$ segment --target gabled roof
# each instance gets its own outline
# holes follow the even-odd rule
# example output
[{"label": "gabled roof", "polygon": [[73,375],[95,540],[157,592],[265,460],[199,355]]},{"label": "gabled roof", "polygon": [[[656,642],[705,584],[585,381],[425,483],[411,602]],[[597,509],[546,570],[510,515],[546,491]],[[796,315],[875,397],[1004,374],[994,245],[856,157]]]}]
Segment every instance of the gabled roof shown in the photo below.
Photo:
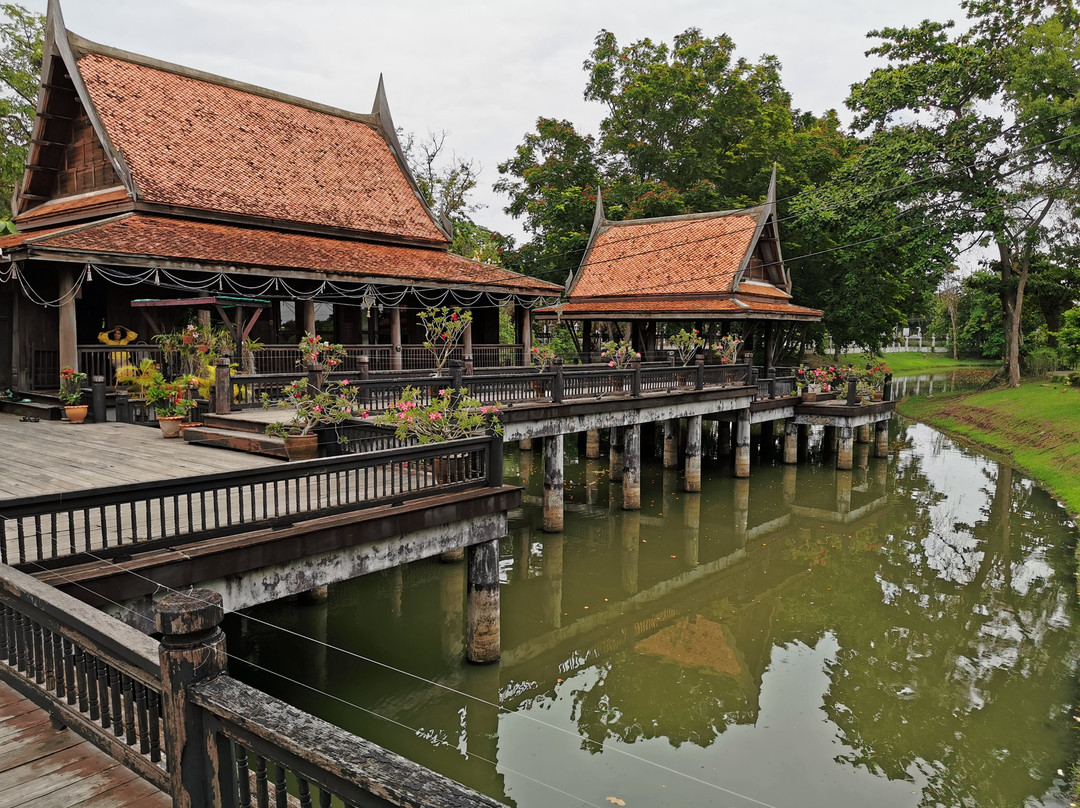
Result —
[{"label": "gabled roof", "polygon": [[776,207],[776,174],[774,169],[765,203],[746,209],[622,221],[607,220],[600,194],[588,247],[578,269],[568,286],[566,304],[537,312],[540,317],[647,319],[698,319],[748,317],[819,320],[823,312],[790,303],[791,279],[783,263],[778,233]]},{"label": "gabled roof", "polygon": [[473,291],[555,297],[562,291],[560,286],[454,255],[443,250],[366,242],[350,239],[129,212],[116,217],[80,225],[32,231],[0,237],[0,251],[20,257],[146,267],[216,271],[254,272],[271,277],[307,277],[408,286],[415,284],[434,287],[466,287]]},{"label": "gabled roof", "polygon": [[[27,173],[16,200],[20,226],[33,225],[27,216],[42,199],[40,171],[54,171],[62,156],[57,123],[84,110],[113,171],[138,209],[241,222],[258,220],[288,229],[345,234],[374,240],[445,246],[449,239],[420,197],[396,139],[381,80],[372,115],[352,113],[92,43],[65,30],[56,0],[50,0],[43,80]],[[48,111],[63,106],[62,115]]]}]

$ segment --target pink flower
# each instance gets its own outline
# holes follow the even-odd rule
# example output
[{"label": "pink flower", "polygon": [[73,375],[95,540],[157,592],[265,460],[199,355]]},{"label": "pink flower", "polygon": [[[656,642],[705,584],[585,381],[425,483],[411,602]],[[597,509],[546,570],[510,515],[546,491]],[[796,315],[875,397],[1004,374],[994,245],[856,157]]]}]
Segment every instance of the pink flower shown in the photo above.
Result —
[{"label": "pink flower", "polygon": [[612,360],[613,361],[609,361],[609,367],[615,367],[616,363]]},{"label": "pink flower", "polygon": [[313,408],[313,412],[317,413],[321,413],[322,409],[319,405],[315,405]]},{"label": "pink flower", "polygon": [[446,391],[445,389],[441,389],[438,391],[438,395],[440,396],[444,396],[446,395]]}]

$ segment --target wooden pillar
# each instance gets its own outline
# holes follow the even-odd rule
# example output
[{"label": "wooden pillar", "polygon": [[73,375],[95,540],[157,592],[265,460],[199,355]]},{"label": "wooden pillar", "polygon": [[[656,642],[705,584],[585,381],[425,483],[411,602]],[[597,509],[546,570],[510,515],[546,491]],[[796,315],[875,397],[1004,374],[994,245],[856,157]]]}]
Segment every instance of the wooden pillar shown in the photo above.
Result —
[{"label": "wooden pillar", "polygon": [[564,459],[563,436],[559,434],[552,436],[545,436],[544,441],[543,527],[544,532],[555,533],[562,532],[564,521],[563,507],[564,487]]},{"label": "wooden pillar", "polygon": [[673,469],[678,467],[678,446],[679,424],[678,419],[666,419],[663,425],[664,431],[663,454],[663,467],[666,469]]},{"label": "wooden pillar", "polygon": [[640,424],[634,424],[623,429],[623,500],[622,506],[624,510],[640,510],[641,504],[640,486],[641,478]]},{"label": "wooden pillar", "polygon": [[843,426],[838,428],[839,435],[837,451],[837,469],[846,470],[851,470],[853,463],[853,427]]},{"label": "wooden pillar", "polygon": [[172,593],[161,599],[155,607],[155,626],[162,636],[159,652],[162,687],[162,715],[165,734],[164,743],[173,805],[179,808],[200,808],[205,805],[225,805],[224,796],[231,795],[232,767],[221,764],[232,756],[217,754],[217,734],[203,725],[204,712],[189,701],[187,691],[190,684],[227,672],[225,637],[219,626],[223,616],[222,597],[212,590],[197,589],[187,593]]},{"label": "wooden pillar", "polygon": [[530,361],[532,343],[531,310],[526,307],[521,307],[521,335],[523,350],[523,363],[527,365]]},{"label": "wooden pillar", "polygon": [[315,334],[316,329],[315,322],[315,309],[313,300],[301,300],[296,302],[296,319],[301,328],[304,333],[308,333]]},{"label": "wooden pillar", "polygon": [[586,362],[590,361],[588,357],[594,350],[593,331],[593,322],[589,320],[582,321],[582,353],[585,355],[582,361]]},{"label": "wooden pillar", "polygon": [[870,424],[859,425],[857,429],[856,438],[856,442],[862,444],[868,444],[871,442],[870,433]]},{"label": "wooden pillar", "polygon": [[476,664],[489,664],[498,661],[501,655],[500,642],[499,548],[499,540],[495,538],[468,546],[467,579],[467,624],[466,657],[469,662]]},{"label": "wooden pillar", "polygon": [[748,478],[750,474],[750,411],[748,408],[738,411],[738,419],[735,425],[735,476],[739,478]]},{"label": "wooden pillar", "polygon": [[587,459],[598,459],[600,456],[600,437],[599,430],[595,429],[591,429],[586,431],[586,448],[585,455]]},{"label": "wooden pillar", "polygon": [[396,370],[401,371],[403,368],[401,321],[401,309],[396,306],[390,307],[390,327],[391,351],[391,370]]},{"label": "wooden pillar", "polygon": [[622,482],[624,471],[623,448],[623,428],[619,427],[611,427],[609,434],[609,477],[612,482]]},{"label": "wooden pillar", "polygon": [[784,426],[784,437],[783,460],[784,464],[794,464],[798,462],[798,450],[799,426],[794,419],[785,419]]},{"label": "wooden pillar", "polygon": [[688,492],[701,492],[702,415],[687,417],[687,434],[685,458],[685,466],[684,489]]},{"label": "wooden pillar", "polygon": [[58,289],[60,301],[59,312],[59,363],[61,368],[70,367],[79,371],[78,362],[77,329],[75,288],[75,274],[72,266],[65,264],[60,268],[58,276]]},{"label": "wooden pillar", "polygon": [[888,445],[888,436],[889,420],[883,420],[875,423],[875,443],[874,456],[878,458],[883,458],[888,457],[889,450]]},{"label": "wooden pillar", "polygon": [[218,357],[214,361],[215,378],[213,400],[214,415],[228,415],[231,411],[233,396],[230,367],[230,361],[228,357]]},{"label": "wooden pillar", "polygon": [[472,322],[470,321],[463,330],[462,338],[463,358],[467,361],[473,361],[473,337]]}]

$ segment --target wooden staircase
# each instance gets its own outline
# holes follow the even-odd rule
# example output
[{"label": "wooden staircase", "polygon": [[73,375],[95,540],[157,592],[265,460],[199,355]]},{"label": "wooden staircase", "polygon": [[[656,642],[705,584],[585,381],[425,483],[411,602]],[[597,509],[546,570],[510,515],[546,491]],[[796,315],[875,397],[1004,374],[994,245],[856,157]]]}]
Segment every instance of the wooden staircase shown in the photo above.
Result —
[{"label": "wooden staircase", "polygon": [[0,412],[12,414],[24,417],[35,417],[41,420],[61,420],[63,409],[57,397],[41,394],[14,391],[12,398],[0,398]]},{"label": "wooden staircase", "polygon": [[225,417],[206,413],[201,426],[186,427],[183,431],[184,441],[284,459],[287,459],[283,439],[265,435],[266,421],[247,420],[233,416]]}]

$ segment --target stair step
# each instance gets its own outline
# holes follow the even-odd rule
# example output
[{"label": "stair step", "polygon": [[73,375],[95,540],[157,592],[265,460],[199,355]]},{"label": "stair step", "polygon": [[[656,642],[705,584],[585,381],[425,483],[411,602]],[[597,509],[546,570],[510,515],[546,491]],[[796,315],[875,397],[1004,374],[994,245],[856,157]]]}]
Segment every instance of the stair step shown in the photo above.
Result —
[{"label": "stair step", "polygon": [[54,402],[33,401],[25,402],[19,400],[4,399],[0,401],[0,412],[23,416],[35,417],[44,420],[60,420],[62,415],[62,407]]},{"label": "stair step", "polygon": [[264,434],[267,423],[255,420],[244,420],[228,416],[220,416],[208,413],[202,416],[202,421],[205,426],[235,432]]},{"label": "stair step", "polygon": [[185,441],[219,448],[223,448],[279,458],[287,459],[283,439],[245,430],[228,429],[206,425],[204,426],[184,428],[183,435]]}]

